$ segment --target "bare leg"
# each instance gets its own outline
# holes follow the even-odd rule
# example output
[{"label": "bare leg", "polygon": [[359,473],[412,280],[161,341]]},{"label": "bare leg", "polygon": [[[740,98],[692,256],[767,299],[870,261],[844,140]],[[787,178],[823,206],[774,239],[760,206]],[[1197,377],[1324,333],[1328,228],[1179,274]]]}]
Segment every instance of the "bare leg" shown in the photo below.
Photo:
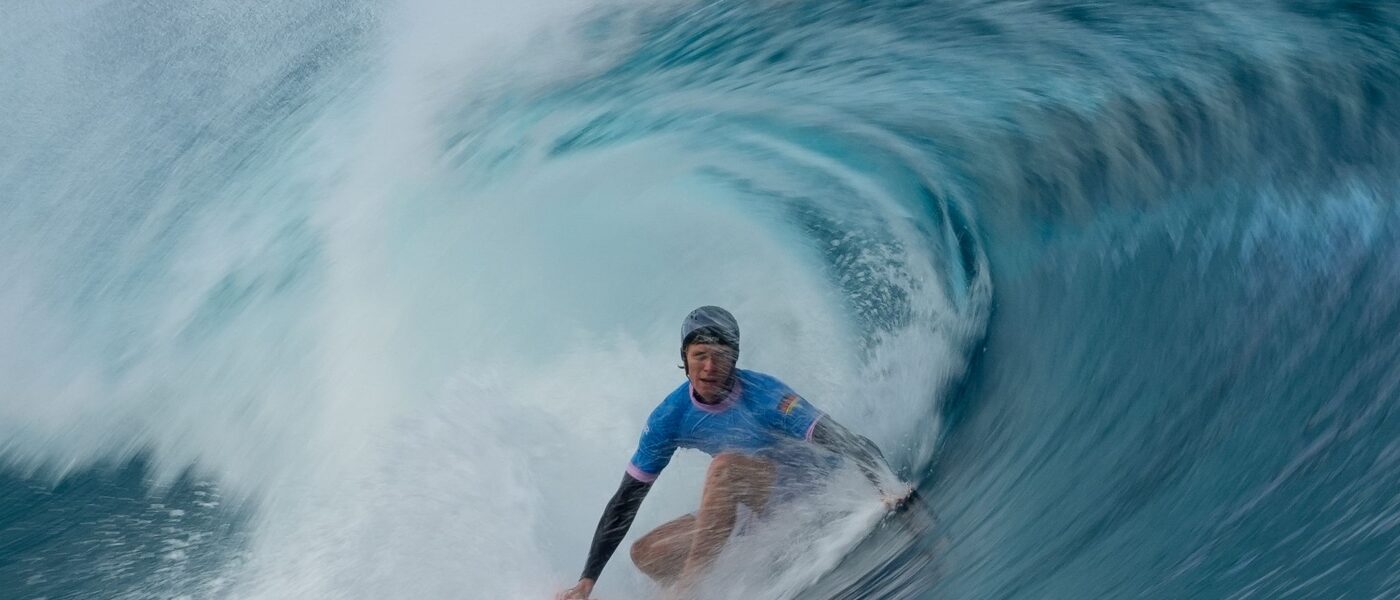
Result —
[{"label": "bare leg", "polygon": [[730,535],[736,523],[738,504],[745,504],[756,512],[762,512],[770,494],[774,479],[774,467],[768,460],[727,453],[715,456],[709,468],[700,508],[695,517],[692,536],[692,544],[678,582],[679,591],[684,595],[717,556]]},{"label": "bare leg", "polygon": [[[738,504],[746,504],[756,512],[761,512],[766,504],[773,481],[773,466],[768,461],[735,454],[721,454],[712,461],[708,472],[700,509],[696,515],[685,515],[661,525],[636,541],[631,548],[631,557],[640,570],[662,586],[670,586],[678,582],[687,568],[693,569],[692,578],[699,574],[713,559],[728,538],[735,524]],[[704,533],[700,534],[702,519],[705,519]]]},{"label": "bare leg", "polygon": [[661,525],[634,542],[631,548],[631,556],[638,569],[662,586],[671,585],[680,574],[693,544],[694,530],[696,517],[688,514]]}]

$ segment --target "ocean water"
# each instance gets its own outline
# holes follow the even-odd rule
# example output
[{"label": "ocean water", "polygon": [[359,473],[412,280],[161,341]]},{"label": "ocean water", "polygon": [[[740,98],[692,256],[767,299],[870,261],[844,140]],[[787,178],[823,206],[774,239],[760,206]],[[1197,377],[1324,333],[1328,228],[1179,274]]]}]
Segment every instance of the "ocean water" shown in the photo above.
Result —
[{"label": "ocean water", "polygon": [[[547,598],[571,583],[650,408],[679,383],[677,325],[693,306],[718,303],[736,313],[744,332],[743,367],[776,374],[848,427],[870,436],[928,501],[917,511],[888,519],[858,475],[839,478],[725,549],[700,598],[1400,598],[1400,7],[1368,1],[1133,2],[973,1],[528,2],[41,2],[0,3],[0,461],[0,598]],[[705,457],[681,452],[640,512],[632,537],[697,506]],[[598,583],[607,600],[660,597],[620,551]]]}]

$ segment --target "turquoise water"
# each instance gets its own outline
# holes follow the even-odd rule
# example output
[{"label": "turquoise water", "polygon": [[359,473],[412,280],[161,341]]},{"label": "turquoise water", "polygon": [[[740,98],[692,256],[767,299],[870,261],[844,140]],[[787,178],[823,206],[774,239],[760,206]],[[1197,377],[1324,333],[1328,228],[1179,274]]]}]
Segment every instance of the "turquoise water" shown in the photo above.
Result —
[{"label": "turquoise water", "polygon": [[[770,530],[736,541],[700,594],[717,598],[1386,598],[1400,596],[1400,432],[1399,253],[1400,14],[1390,4],[1361,2],[851,2],[566,3],[15,3],[0,12],[0,291],[0,589],[6,598],[547,598],[578,575],[592,530],[650,408],[676,384],[674,329],[694,305],[726,305],[745,327],[742,366],[776,374],[848,426],[870,436],[929,500],[925,511],[885,521],[857,477],[787,509]],[[682,454],[655,487],[632,535],[694,508],[705,460]],[[646,598],[658,592],[620,555],[599,583],[602,598]]]}]

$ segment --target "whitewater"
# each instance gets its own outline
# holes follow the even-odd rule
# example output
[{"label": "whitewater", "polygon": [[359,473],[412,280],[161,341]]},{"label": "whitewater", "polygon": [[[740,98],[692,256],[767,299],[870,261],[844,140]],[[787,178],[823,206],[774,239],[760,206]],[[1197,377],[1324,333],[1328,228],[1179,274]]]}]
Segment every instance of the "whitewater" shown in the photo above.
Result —
[{"label": "whitewater", "polygon": [[[686,312],[705,303],[728,307],[743,327],[742,367],[776,374],[835,419],[874,440],[927,501],[916,519],[888,519],[860,475],[848,472],[725,549],[700,598],[1400,598],[1400,185],[1400,9],[1383,2],[836,1],[237,2],[16,2],[0,5],[0,349],[0,598],[549,598],[578,578],[592,533],[652,407],[680,383],[677,329]],[[628,540],[697,506],[707,457],[682,451],[649,494]],[[623,548],[604,571],[596,595],[609,600],[661,597]]]}]

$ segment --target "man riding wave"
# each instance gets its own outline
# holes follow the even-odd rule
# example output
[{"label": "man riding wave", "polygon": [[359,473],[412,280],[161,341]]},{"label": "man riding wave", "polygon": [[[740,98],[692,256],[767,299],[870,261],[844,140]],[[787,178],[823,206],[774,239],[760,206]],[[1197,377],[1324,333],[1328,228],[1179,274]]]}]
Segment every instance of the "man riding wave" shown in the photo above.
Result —
[{"label": "man riding wave", "polygon": [[686,595],[725,544],[738,522],[740,505],[761,516],[775,495],[789,494],[811,483],[815,473],[821,471],[820,455],[809,451],[814,446],[852,460],[879,491],[888,507],[893,509],[912,497],[913,489],[901,482],[888,492],[881,484],[890,470],[872,441],[851,433],[773,376],[736,368],[739,349],[739,328],[733,316],[721,307],[705,306],[692,311],[683,322],[681,353],[687,381],[664,399],[651,414],[617,492],[608,503],[596,529],[582,576],[575,586],[559,594],[559,600],[588,599],[601,571],[625,536],[649,488],[678,448],[695,448],[712,456],[698,510],[659,526],[633,543],[630,554],[638,569],[677,595]]}]

